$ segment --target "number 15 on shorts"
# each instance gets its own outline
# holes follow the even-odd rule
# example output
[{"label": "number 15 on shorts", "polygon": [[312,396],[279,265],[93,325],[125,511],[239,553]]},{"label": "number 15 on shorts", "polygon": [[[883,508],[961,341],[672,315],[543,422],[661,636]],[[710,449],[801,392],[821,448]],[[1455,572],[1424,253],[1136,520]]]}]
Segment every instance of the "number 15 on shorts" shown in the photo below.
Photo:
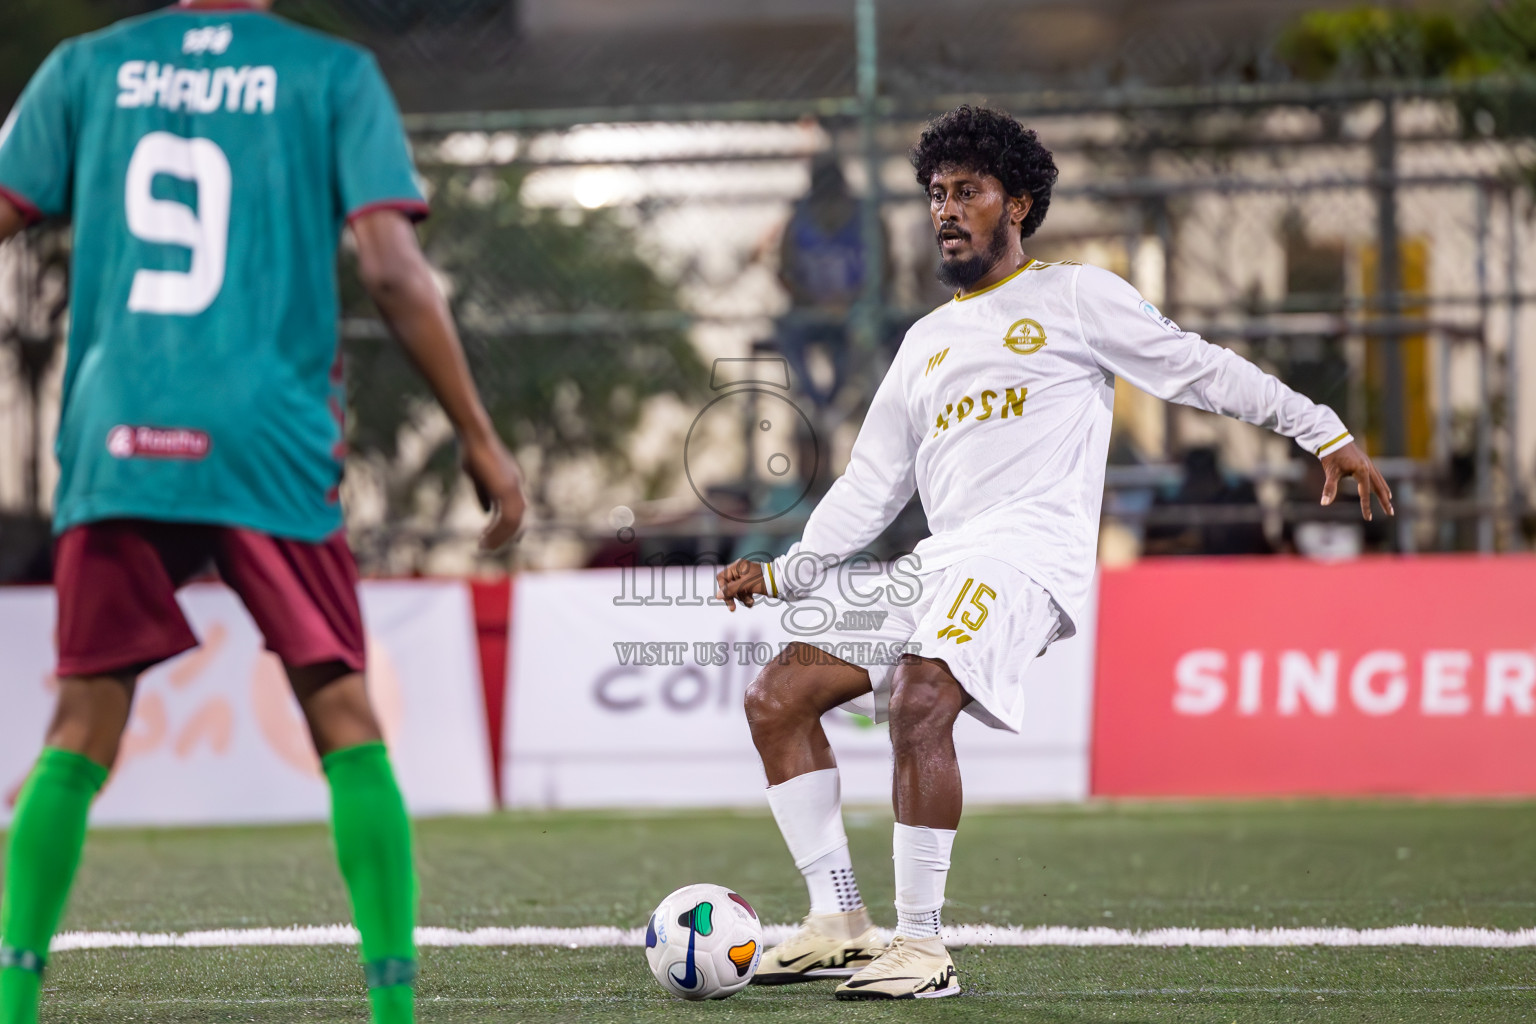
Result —
[{"label": "number 15 on shorts", "polygon": [[939,630],[937,637],[940,641],[952,637],[956,644],[968,642],[974,633],[982,627],[989,613],[989,609],[983,600],[987,598],[994,598],[998,595],[994,589],[969,577],[960,589],[949,609],[946,617],[953,623],[958,613],[960,625],[951,624]]}]

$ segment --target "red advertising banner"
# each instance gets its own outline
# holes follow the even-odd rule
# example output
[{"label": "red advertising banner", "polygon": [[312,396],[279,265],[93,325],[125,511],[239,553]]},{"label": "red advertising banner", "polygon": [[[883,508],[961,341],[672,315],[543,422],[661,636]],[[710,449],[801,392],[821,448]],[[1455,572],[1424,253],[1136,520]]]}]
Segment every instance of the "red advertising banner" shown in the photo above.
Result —
[{"label": "red advertising banner", "polygon": [[1091,786],[1095,795],[1411,794],[1415,795],[1536,794],[1536,557],[1429,556],[1327,565],[1287,559],[1154,560],[1101,575]]}]

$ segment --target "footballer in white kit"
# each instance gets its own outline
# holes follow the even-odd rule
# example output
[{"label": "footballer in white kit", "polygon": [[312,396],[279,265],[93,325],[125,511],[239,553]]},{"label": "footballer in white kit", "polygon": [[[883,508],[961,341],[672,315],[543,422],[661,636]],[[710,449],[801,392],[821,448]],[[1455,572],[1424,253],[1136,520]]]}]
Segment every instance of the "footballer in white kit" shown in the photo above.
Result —
[{"label": "footballer in white kit", "polygon": [[[849,999],[920,998],[958,994],[955,968],[939,937],[939,913],[962,799],[951,729],[962,710],[993,727],[1018,731],[1025,715],[1024,676],[1049,643],[1073,634],[1091,586],[1117,376],[1163,399],[1238,418],[1290,437],[1324,462],[1326,505],[1344,476],[1355,478],[1365,519],[1373,492],[1390,514],[1390,490],[1333,410],[1310,401],[1238,355],[1182,330],[1118,276],[1093,266],[1032,260],[1022,246],[1044,218],[1057,168],[1034,134],[1001,112],[962,106],[929,124],[911,153],[919,184],[927,190],[940,257],[939,278],[957,289],[955,298],[912,326],[873,400],[844,472],[813,511],[798,544],[769,564],[739,560],[719,573],[719,595],[750,607],[758,596],[823,602],[829,623],[874,626],[860,631],[829,628],[766,667],[746,693],[747,717],[770,784],[768,800],[811,895],[811,913],[794,937],[765,954],[756,981],[765,984],[842,977],[836,996]],[[889,722],[893,749],[897,934],[889,947],[880,947],[855,884],[842,824],[836,765],[819,717],[839,704]],[[932,533],[883,577],[846,570],[886,526],[917,490]]]}]

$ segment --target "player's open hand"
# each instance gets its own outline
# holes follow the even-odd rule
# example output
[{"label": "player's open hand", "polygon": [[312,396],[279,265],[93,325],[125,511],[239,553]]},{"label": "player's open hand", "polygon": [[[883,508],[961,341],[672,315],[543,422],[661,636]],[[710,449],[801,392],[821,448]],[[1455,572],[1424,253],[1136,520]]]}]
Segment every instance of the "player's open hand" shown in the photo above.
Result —
[{"label": "player's open hand", "polygon": [[739,559],[717,572],[717,588],[715,596],[724,600],[729,611],[734,611],[738,599],[747,608],[753,607],[756,594],[767,594],[761,563],[743,559]]},{"label": "player's open hand", "polygon": [[1320,503],[1326,507],[1334,503],[1340,481],[1346,477],[1353,477],[1356,482],[1363,519],[1372,520],[1371,496],[1373,492],[1389,516],[1394,514],[1391,491],[1385,480],[1369,458],[1355,443],[1351,442],[1321,458],[1325,474],[1325,481]]},{"label": "player's open hand", "polygon": [[473,482],[482,507],[491,513],[491,518],[481,536],[480,544],[483,550],[496,550],[515,538],[520,531],[526,507],[520,471],[514,459],[498,437],[491,433],[484,437],[463,440],[463,467]]}]

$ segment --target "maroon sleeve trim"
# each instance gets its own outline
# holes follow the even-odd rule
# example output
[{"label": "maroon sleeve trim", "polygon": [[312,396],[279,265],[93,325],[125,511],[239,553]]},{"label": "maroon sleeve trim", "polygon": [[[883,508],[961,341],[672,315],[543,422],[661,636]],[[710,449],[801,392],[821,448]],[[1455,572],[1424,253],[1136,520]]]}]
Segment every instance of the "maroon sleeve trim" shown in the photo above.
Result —
[{"label": "maroon sleeve trim", "polygon": [[368,203],[351,211],[346,218],[349,223],[360,217],[382,210],[396,210],[406,214],[413,222],[418,222],[429,216],[430,208],[426,202],[413,199],[392,199]]},{"label": "maroon sleeve trim", "polygon": [[36,223],[44,219],[44,215],[38,207],[20,194],[0,184],[0,197],[10,202],[23,216],[29,224]]}]

